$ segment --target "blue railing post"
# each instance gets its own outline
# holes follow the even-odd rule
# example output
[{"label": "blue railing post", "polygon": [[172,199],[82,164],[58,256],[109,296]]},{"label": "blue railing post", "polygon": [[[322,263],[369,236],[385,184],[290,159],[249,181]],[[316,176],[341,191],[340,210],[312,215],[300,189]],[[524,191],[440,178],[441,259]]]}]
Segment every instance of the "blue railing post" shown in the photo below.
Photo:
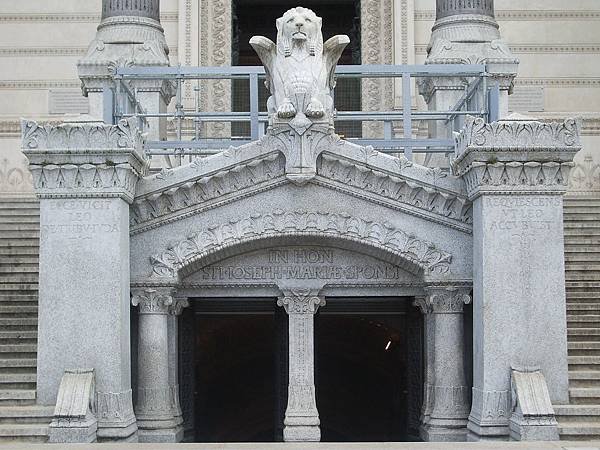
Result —
[{"label": "blue railing post", "polygon": [[113,89],[105,86],[103,89],[102,97],[103,109],[103,119],[104,123],[109,124],[116,124],[115,116],[114,93]]},{"label": "blue railing post", "polygon": [[258,73],[250,73],[250,79],[249,77],[250,87],[250,122],[251,140],[257,140],[259,137],[259,124],[258,119],[259,115],[258,94],[259,85],[258,84]]},{"label": "blue railing post", "polygon": [[408,160],[412,160],[413,147],[409,143],[412,137],[412,122],[411,89],[411,78],[410,73],[402,73],[402,90],[403,112],[403,136],[406,141],[407,139],[407,145],[405,146],[404,155]]},{"label": "blue railing post", "polygon": [[496,82],[492,87],[489,88],[488,95],[488,123],[494,122],[499,120],[500,110],[499,112],[500,107],[499,102],[500,104],[500,91],[499,86]]}]

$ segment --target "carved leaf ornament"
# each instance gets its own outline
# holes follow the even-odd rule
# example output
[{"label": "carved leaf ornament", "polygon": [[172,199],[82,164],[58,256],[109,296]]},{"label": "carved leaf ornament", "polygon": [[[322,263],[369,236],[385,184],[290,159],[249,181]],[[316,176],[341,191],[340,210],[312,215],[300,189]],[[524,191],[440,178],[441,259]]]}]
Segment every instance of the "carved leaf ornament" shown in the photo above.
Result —
[{"label": "carved leaf ornament", "polygon": [[417,238],[389,224],[370,221],[344,214],[299,211],[287,212],[279,210],[272,213],[256,214],[244,219],[232,220],[223,224],[210,226],[206,229],[193,233],[183,240],[173,245],[164,252],[151,257],[152,277],[175,277],[178,271],[196,261],[221,250],[252,241],[281,236],[295,236],[299,237],[316,236],[331,237],[337,239],[362,243],[378,248],[397,256],[426,272],[446,273],[449,271],[452,255],[436,248],[434,244]]}]

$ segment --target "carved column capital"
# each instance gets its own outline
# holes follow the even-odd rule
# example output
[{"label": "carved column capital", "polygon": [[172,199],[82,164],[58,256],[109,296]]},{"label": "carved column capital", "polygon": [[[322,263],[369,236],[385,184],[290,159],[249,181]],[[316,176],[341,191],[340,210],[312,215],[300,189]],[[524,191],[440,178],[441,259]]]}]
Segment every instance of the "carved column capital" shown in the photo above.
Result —
[{"label": "carved column capital", "polygon": [[171,307],[174,303],[173,296],[173,289],[169,288],[166,289],[162,288],[137,288],[132,290],[132,306],[139,306],[139,314],[167,314],[171,311]]},{"label": "carved column capital", "polygon": [[174,297],[172,303],[169,307],[169,311],[168,311],[170,315],[178,316],[182,314],[183,309],[190,306],[190,304],[188,298],[178,297]]},{"label": "carved column capital", "polygon": [[413,302],[413,306],[414,306],[420,310],[422,314],[426,315],[431,314],[432,310],[432,305],[429,297],[427,296],[420,296],[415,298]]},{"label": "carved column capital", "polygon": [[283,291],[284,295],[277,300],[277,306],[283,306],[288,314],[315,314],[320,306],[325,306],[326,302],[323,297],[318,296],[319,290],[315,289],[292,289]]},{"label": "carved column capital", "polygon": [[471,303],[471,298],[470,294],[471,288],[469,287],[444,286],[442,287],[431,287],[425,288],[428,294],[425,302],[434,314],[451,314],[462,313],[465,304]]}]

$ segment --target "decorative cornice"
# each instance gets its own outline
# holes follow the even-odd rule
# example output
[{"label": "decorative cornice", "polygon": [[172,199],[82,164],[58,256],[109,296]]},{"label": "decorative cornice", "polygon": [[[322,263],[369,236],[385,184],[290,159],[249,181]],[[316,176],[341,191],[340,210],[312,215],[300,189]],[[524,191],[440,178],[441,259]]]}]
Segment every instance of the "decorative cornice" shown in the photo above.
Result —
[{"label": "decorative cornice", "polygon": [[[495,9],[495,17],[497,20],[514,21],[520,20],[527,21],[565,20],[600,20],[600,11],[596,10],[534,10],[530,9],[524,10],[501,10]],[[414,15],[415,21],[435,21],[435,11],[431,10],[416,10]]]},{"label": "decorative cornice", "polygon": [[[525,43],[521,44],[509,44],[509,49],[514,53],[518,53],[522,54],[527,53],[534,53],[532,54],[545,53],[560,54],[565,53],[582,54],[580,53],[593,54],[600,53],[600,44],[530,44]],[[427,54],[428,45],[423,45],[419,44],[414,46],[416,54],[423,55]]]},{"label": "decorative cornice", "polygon": [[168,314],[173,303],[173,294],[174,290],[171,288],[149,288],[132,288],[132,298],[131,302],[133,306],[139,306],[139,314]]},{"label": "decorative cornice", "polygon": [[454,172],[465,179],[470,199],[482,193],[510,194],[515,192],[524,193],[564,193],[568,183],[568,178],[574,156],[581,148],[580,137],[580,123],[572,118],[560,123],[545,123],[533,121],[501,121],[488,124],[482,119],[469,117],[457,143],[457,157],[453,164]]},{"label": "decorative cornice", "polygon": [[555,87],[568,88],[595,87],[600,86],[600,77],[572,77],[548,78],[518,77],[515,81],[515,85],[528,86],[540,86]]},{"label": "decorative cornice", "polygon": [[152,277],[174,277],[183,269],[208,256],[232,247],[256,241],[285,236],[301,238],[319,236],[358,243],[377,248],[398,258],[398,263],[405,262],[414,271],[445,273],[449,271],[452,255],[436,248],[434,244],[419,239],[388,223],[381,223],[354,217],[348,214],[337,214],[325,212],[285,211],[277,210],[271,213],[257,213],[247,218],[229,221],[223,224],[210,226],[192,233],[185,239],[173,245],[163,252],[151,257]]},{"label": "decorative cornice", "polygon": [[[470,232],[472,223],[471,204],[465,195],[436,186],[436,177],[444,177],[448,175],[438,169],[432,168],[428,169],[428,176],[421,179],[410,178],[398,173],[398,171],[387,172],[352,161],[340,158],[333,154],[325,152],[321,158],[317,173],[328,184],[333,184],[334,188],[362,198],[367,194],[387,199],[391,202],[409,206],[403,210],[411,214],[429,218],[436,216],[437,221],[446,224],[450,222],[456,227],[456,222],[460,223],[459,229]],[[413,165],[403,157],[394,159],[401,173],[403,167],[409,167]]]},{"label": "decorative cornice", "polygon": [[[132,209],[131,222],[132,232],[136,233],[151,226],[156,225],[172,218],[181,218],[198,211],[200,209],[204,210],[222,204],[230,196],[237,198],[244,195],[244,191],[249,190],[253,192],[262,189],[262,185],[283,177],[285,161],[282,156],[277,153],[271,153],[260,159],[248,161],[232,168],[227,168],[213,173],[199,174],[187,180],[182,184],[176,184],[162,191],[150,193],[136,197]],[[170,178],[174,172],[169,169],[163,169],[156,177]],[[197,165],[203,160],[196,160]]]},{"label": "decorative cornice", "polygon": [[[0,22],[67,22],[71,23],[76,22],[95,23],[99,23],[101,19],[101,14],[95,13],[79,13],[75,14],[63,13],[65,14],[57,13],[55,14],[0,14]],[[165,12],[160,15],[160,22],[174,22],[178,21],[178,12]]]},{"label": "decorative cornice", "polygon": [[324,298],[318,295],[319,291],[318,289],[282,289],[283,296],[277,299],[277,305],[285,308],[285,310],[289,315],[302,314],[315,314],[320,306],[325,306],[326,302]]},{"label": "decorative cornice", "polygon": [[80,197],[117,197],[131,202],[135,193],[135,187],[139,178],[146,169],[147,164],[142,153],[143,142],[141,133],[132,119],[120,121],[118,125],[107,125],[97,122],[82,122],[66,123],[55,126],[47,124],[41,126],[31,121],[23,121],[22,129],[23,139],[23,153],[28,157],[34,181],[34,189],[41,198]]},{"label": "decorative cornice", "polygon": [[81,81],[69,79],[67,80],[4,80],[0,81],[0,89],[23,90],[45,90],[59,88],[64,88],[75,89],[81,87]]}]

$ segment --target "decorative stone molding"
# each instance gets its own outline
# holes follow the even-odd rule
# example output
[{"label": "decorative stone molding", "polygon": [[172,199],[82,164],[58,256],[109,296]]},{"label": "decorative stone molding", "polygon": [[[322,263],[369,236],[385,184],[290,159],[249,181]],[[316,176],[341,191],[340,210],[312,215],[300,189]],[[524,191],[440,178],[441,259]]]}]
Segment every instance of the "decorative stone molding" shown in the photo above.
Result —
[{"label": "decorative stone molding", "polygon": [[460,288],[452,286],[446,287],[426,287],[426,291],[428,295],[426,302],[433,313],[438,314],[443,314],[462,313],[463,311],[464,305],[472,303],[470,294],[471,288],[467,287]]},{"label": "decorative stone molding", "polygon": [[[246,192],[254,192],[258,189],[262,189],[284,175],[284,166],[285,162],[282,156],[272,152],[261,159],[252,159],[243,163],[217,171],[199,174],[182,184],[175,184],[167,189],[146,194],[136,197],[132,206],[131,223],[134,232],[143,227],[149,222],[175,214],[179,216],[184,215],[188,212],[196,212],[200,208],[210,207],[215,202],[220,205],[230,196],[238,198]],[[169,168],[152,177],[167,179],[171,178],[174,172]],[[191,165],[201,166],[203,160],[199,159]]]},{"label": "decorative stone molding", "polygon": [[133,200],[137,182],[146,169],[146,162],[142,153],[142,136],[134,121],[130,119],[121,121],[116,125],[107,125],[97,122],[77,122],[58,125],[40,125],[31,121],[23,121],[23,152],[28,157],[33,178],[33,185],[40,198],[82,197],[119,197],[129,202]]},{"label": "decorative stone molding", "polygon": [[570,172],[568,193],[578,195],[592,194],[600,192],[600,163],[595,161],[592,154],[588,152],[580,163],[576,161]]},{"label": "decorative stone molding", "polygon": [[0,161],[0,195],[19,193],[31,193],[32,189],[33,181],[31,173],[27,168],[27,158],[22,155],[18,155],[15,162],[15,159],[2,158]]},{"label": "decorative stone molding", "polygon": [[544,123],[532,121],[500,121],[489,124],[482,120],[469,117],[457,143],[456,159],[453,164],[455,174],[464,178],[471,200],[482,193],[510,193],[514,191],[532,193],[565,193],[574,156],[581,148],[580,137],[580,122],[569,118],[562,123]]},{"label": "decorative stone molding", "polygon": [[414,301],[413,302],[413,306],[419,309],[422,314],[427,315],[432,313],[433,311],[433,307],[430,296],[423,296],[421,297],[416,297]]},{"label": "decorative stone molding", "polygon": [[142,288],[136,288],[132,290],[132,306],[139,306],[139,314],[169,314],[173,305],[173,301],[172,292],[166,292],[162,289]]},{"label": "decorative stone molding", "polygon": [[480,425],[485,424],[489,426],[496,426],[507,427],[509,418],[511,414],[511,400],[510,391],[484,391],[474,387],[472,390],[472,408],[469,419],[470,425],[473,422]]},{"label": "decorative stone molding", "polygon": [[294,236],[298,238],[313,236],[320,236],[365,244],[388,252],[408,264],[414,269],[421,270],[427,273],[445,273],[449,271],[452,255],[436,248],[434,244],[416,238],[388,223],[380,223],[354,217],[348,214],[338,214],[323,212],[287,211],[277,210],[271,213],[257,213],[247,218],[228,221],[224,224],[211,226],[205,229],[193,233],[187,238],[151,258],[152,277],[175,277],[179,271],[188,267],[196,261],[227,248],[258,240],[262,240],[282,236]]},{"label": "decorative stone molding", "polygon": [[173,315],[174,316],[180,316],[184,308],[189,307],[190,305],[189,300],[186,298],[180,298],[177,297],[173,298],[172,303],[169,307],[169,314]]},{"label": "decorative stone molding", "polygon": [[[201,37],[199,50],[200,56],[198,66],[226,66],[232,64],[232,5],[231,0],[197,0],[199,4],[200,30]],[[204,80],[200,82],[200,106],[202,111],[221,112],[231,111],[231,80],[217,79],[219,80]],[[230,133],[230,123],[221,122],[207,124],[206,136],[213,137],[227,137]],[[191,9],[192,0],[186,0],[186,9]]]},{"label": "decorative stone molding", "polygon": [[[361,0],[361,64],[394,64],[394,42],[392,38],[394,34],[393,19],[393,0]],[[394,106],[394,85],[392,79],[367,78],[361,82],[362,106],[362,111],[391,111]],[[363,123],[363,137],[383,137],[383,127],[381,123],[373,122]]]},{"label": "decorative stone molding", "polygon": [[[355,191],[359,195],[364,196],[365,192],[425,211],[439,216],[466,224],[472,224],[471,210],[472,206],[466,196],[435,186],[435,169],[428,169],[431,176],[431,184],[402,174],[403,167],[411,167],[413,164],[399,157],[394,160],[400,170],[400,174],[380,171],[371,166],[340,158],[328,153],[323,153],[317,169],[318,175],[338,183],[337,186],[341,189]],[[438,176],[446,175],[439,171]]]},{"label": "decorative stone molding", "polygon": [[444,386],[434,385],[432,391],[432,401],[435,406],[434,407],[436,413],[444,415],[446,417],[457,416],[463,419],[467,417],[470,411],[471,389],[466,386]]},{"label": "decorative stone molding", "polygon": [[113,438],[121,436],[125,439],[137,430],[136,419],[133,408],[132,389],[122,392],[97,392],[96,397],[96,406],[98,422],[99,426],[98,431],[98,438]]}]

